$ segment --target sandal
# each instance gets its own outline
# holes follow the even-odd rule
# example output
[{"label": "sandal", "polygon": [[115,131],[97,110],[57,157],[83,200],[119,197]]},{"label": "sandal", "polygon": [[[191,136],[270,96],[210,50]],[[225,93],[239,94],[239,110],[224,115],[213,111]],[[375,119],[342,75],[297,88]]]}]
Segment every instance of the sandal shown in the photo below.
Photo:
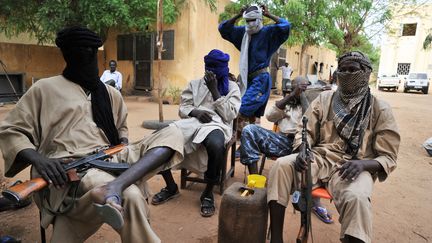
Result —
[{"label": "sandal", "polygon": [[98,203],[100,195],[99,195],[101,188],[95,188],[91,195],[94,202],[93,205],[96,211],[101,217],[105,223],[109,224],[110,226],[116,230],[121,229],[124,223],[123,215],[122,202],[120,195],[116,194],[111,194],[104,197],[104,204]]},{"label": "sandal", "polygon": [[154,205],[158,205],[162,204],[171,199],[175,198],[179,196],[179,192],[178,187],[174,193],[170,192],[167,187],[163,188],[162,187],[161,191],[154,195],[151,202]]},{"label": "sandal", "polygon": [[215,211],[214,199],[213,198],[205,197],[203,198],[201,198],[201,207],[200,212],[203,217],[209,217],[213,215],[214,215]]},{"label": "sandal", "polygon": [[326,208],[322,207],[312,207],[312,212],[322,221],[327,224],[332,224],[333,222],[333,220],[330,214],[328,213]]}]

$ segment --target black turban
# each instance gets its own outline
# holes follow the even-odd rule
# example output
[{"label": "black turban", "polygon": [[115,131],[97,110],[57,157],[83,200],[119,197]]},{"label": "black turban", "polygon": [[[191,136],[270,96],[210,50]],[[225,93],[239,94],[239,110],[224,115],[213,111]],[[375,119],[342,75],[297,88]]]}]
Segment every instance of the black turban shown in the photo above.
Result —
[{"label": "black turban", "polygon": [[57,37],[55,41],[56,45],[60,48],[77,47],[89,47],[98,48],[103,45],[102,39],[94,32],[86,28],[82,27],[70,27],[62,30],[57,33]]},{"label": "black turban", "polygon": [[98,69],[97,54],[97,50],[103,43],[100,37],[95,33],[87,28],[79,27],[69,27],[62,30],[57,33],[56,44],[61,50],[67,65],[63,71],[63,76],[70,81],[80,85],[86,91],[90,91],[91,95],[91,99],[93,119],[97,126],[103,130],[111,145],[116,145],[120,143],[118,131],[115,125],[114,120],[110,97],[106,87],[104,83],[100,81]]}]

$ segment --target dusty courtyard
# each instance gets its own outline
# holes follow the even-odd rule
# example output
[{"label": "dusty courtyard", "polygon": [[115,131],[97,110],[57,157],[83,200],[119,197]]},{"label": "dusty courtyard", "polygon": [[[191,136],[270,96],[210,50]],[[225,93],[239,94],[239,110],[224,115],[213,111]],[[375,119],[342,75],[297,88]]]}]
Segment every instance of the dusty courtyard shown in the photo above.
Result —
[{"label": "dusty courtyard", "polygon": [[[384,183],[376,183],[372,200],[374,215],[373,227],[374,231],[373,242],[432,242],[432,236],[432,192],[432,157],[429,157],[421,145],[428,137],[432,137],[432,94],[424,95],[419,93],[385,92],[372,90],[377,96],[387,101],[391,105],[399,127],[402,139],[398,160],[398,167]],[[212,218],[202,218],[199,213],[199,196],[203,187],[199,184],[194,184],[186,190],[181,190],[181,196],[159,206],[151,206],[151,223],[156,232],[163,242],[217,242],[218,212]],[[33,205],[17,211],[0,212],[0,235],[11,235],[20,239],[24,242],[40,242],[37,206]],[[152,131],[141,128],[141,123],[145,120],[158,118],[157,104],[143,101],[137,98],[129,97],[126,101],[129,112],[128,122],[130,131],[130,140],[136,140]],[[335,220],[334,224],[326,225],[313,216],[313,228],[314,242],[338,242],[340,225],[337,221],[337,213],[331,202],[325,201]],[[293,242],[298,229],[299,214],[293,214],[291,205],[286,212],[284,235],[286,242]],[[119,236],[108,226],[104,225],[88,242],[120,242]],[[164,105],[165,119],[177,119],[177,105]],[[163,185],[163,180],[159,175],[149,181],[151,189],[156,193]],[[237,163],[235,177],[227,182],[243,181],[244,175],[244,167]],[[7,179],[0,186],[4,186],[17,179],[28,179],[28,171],[24,171],[17,178]],[[2,120],[13,105],[0,106],[0,120]],[[273,162],[267,162],[264,174],[267,174]],[[271,128],[271,124],[263,119],[262,125],[267,128]],[[0,158],[0,172],[4,173],[2,157]],[[275,96],[270,100],[269,105],[273,104],[279,97]],[[221,196],[216,193],[216,200],[219,205]],[[179,173],[175,173],[175,178],[179,184]],[[50,234],[48,229],[48,240]]]}]

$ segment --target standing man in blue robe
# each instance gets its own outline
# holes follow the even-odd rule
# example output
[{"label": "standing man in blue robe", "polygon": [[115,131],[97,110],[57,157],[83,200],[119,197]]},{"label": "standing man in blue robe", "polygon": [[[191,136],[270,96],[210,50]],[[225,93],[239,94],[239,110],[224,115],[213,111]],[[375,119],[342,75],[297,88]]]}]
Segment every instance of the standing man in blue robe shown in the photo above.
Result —
[{"label": "standing man in blue robe", "polygon": [[[248,119],[249,121],[254,122],[256,117],[262,117],[269,97],[271,88],[271,80],[268,68],[271,57],[284,42],[288,39],[290,31],[291,25],[287,20],[273,15],[269,12],[266,5],[258,6],[243,7],[241,11],[231,19],[223,22],[219,26],[219,31],[222,37],[232,43],[240,52],[240,62],[239,66],[241,79],[239,83],[242,96],[242,103],[240,109],[240,117],[244,120]],[[273,20],[275,24],[263,26],[263,15]],[[246,22],[246,26],[234,26],[242,15]]]}]

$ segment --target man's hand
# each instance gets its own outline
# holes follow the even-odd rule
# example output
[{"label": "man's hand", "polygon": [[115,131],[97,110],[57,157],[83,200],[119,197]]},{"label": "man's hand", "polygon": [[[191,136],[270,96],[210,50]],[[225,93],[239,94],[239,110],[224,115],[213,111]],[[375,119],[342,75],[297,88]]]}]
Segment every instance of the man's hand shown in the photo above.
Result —
[{"label": "man's hand", "polygon": [[269,11],[266,5],[264,5],[264,4],[260,6],[262,9],[263,16],[269,17],[270,15]]},{"label": "man's hand", "polygon": [[196,118],[202,123],[208,123],[212,121],[212,116],[210,112],[208,111],[196,109],[195,109],[191,111],[189,115]]},{"label": "man's hand", "polygon": [[42,177],[45,180],[50,184],[54,184],[55,188],[59,188],[65,185],[68,180],[67,175],[61,163],[62,161],[67,162],[63,159],[50,159],[42,155],[35,150],[29,148],[20,151],[17,155],[15,159],[16,162],[21,162],[25,161],[26,165],[31,164]]},{"label": "man's hand", "polygon": [[206,86],[207,86],[210,91],[214,91],[217,90],[217,86],[218,82],[215,74],[211,71],[206,70],[204,78]]},{"label": "man's hand", "polygon": [[294,99],[295,98],[300,98],[301,94],[306,90],[307,86],[307,84],[300,84],[295,86],[294,85],[294,89],[291,93],[280,100],[275,102],[276,107],[277,107],[282,110],[285,109],[285,108],[289,101]]},{"label": "man's hand", "polygon": [[361,173],[364,171],[365,171],[365,166],[362,160],[348,160],[350,161],[346,161],[339,169],[338,167],[339,172],[340,173],[338,173],[342,180],[354,181],[359,175]]},{"label": "man's hand", "polygon": [[216,100],[220,98],[221,96],[217,86],[218,86],[218,81],[215,74],[211,71],[206,70],[205,72],[205,76],[204,77],[205,83],[211,94],[212,94],[213,100]]},{"label": "man's hand", "polygon": [[269,12],[269,11],[266,5],[261,5],[260,7],[262,8],[263,16],[267,17],[273,20],[274,21],[276,22],[274,23],[279,23],[280,21],[279,17],[275,16]]},{"label": "man's hand", "polygon": [[294,163],[294,167],[296,171],[301,172],[302,172],[307,169],[308,165],[308,161],[312,161],[313,159],[313,155],[310,151],[306,151],[306,153],[304,148],[303,150],[303,145],[300,146],[300,151]]},{"label": "man's hand", "polygon": [[305,83],[298,83],[300,84],[296,85],[293,91],[293,94],[297,97],[299,98],[302,92],[304,92],[307,88],[307,84]]},{"label": "man's hand", "polygon": [[339,172],[339,176],[341,176],[341,179],[345,179],[349,181],[353,181],[357,179],[360,174],[364,171],[367,171],[372,174],[379,173],[381,173],[385,171],[383,167],[378,161],[374,160],[348,160],[350,161],[345,161],[345,162],[339,169],[338,167]]},{"label": "man's hand", "polygon": [[50,184],[52,183],[56,188],[60,188],[64,186],[68,180],[67,174],[66,173],[61,163],[62,161],[61,159],[57,159],[39,158],[38,160],[33,162],[32,164],[35,168],[36,170],[42,177],[44,179]]}]

